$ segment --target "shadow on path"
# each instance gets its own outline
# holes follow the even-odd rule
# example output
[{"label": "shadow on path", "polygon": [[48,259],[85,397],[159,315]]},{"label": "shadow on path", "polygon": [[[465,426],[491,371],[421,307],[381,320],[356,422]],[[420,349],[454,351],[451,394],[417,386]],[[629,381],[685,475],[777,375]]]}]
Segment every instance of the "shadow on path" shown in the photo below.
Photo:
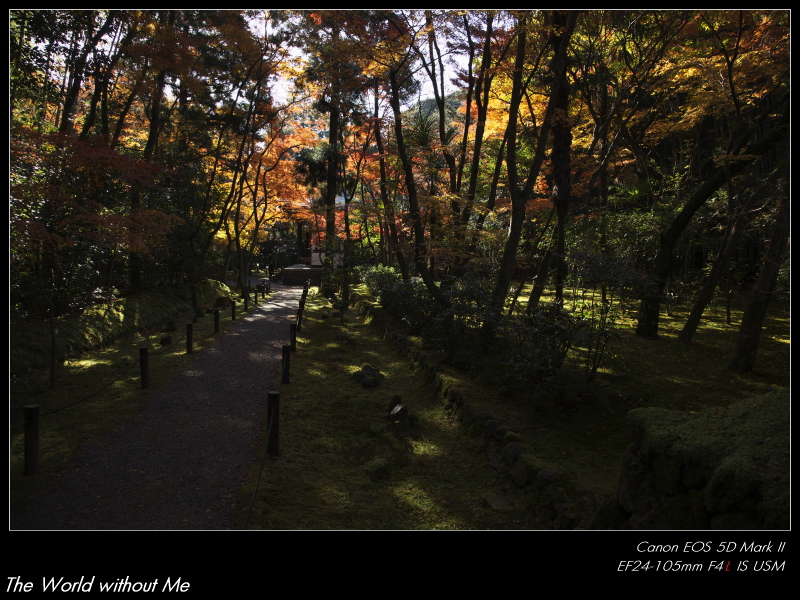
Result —
[{"label": "shadow on path", "polygon": [[275,386],[282,346],[289,341],[289,325],[296,316],[302,288],[273,284],[273,294],[255,310],[242,316],[185,370],[153,393],[144,411],[85,452],[50,480],[41,496],[32,500],[21,514],[11,514],[10,529],[93,530],[228,529],[231,523],[236,495],[255,456],[268,391]]}]

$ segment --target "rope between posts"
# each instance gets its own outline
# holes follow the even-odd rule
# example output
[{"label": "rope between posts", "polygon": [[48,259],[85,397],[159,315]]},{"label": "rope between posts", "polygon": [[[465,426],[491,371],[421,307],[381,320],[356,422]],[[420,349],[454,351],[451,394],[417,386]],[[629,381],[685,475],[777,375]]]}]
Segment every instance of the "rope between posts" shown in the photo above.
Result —
[{"label": "rope between posts", "polygon": [[[243,529],[247,529],[259,487],[261,478],[266,461],[266,457],[269,452],[271,438],[277,419],[274,418],[274,408],[268,415],[269,428],[261,463],[250,504],[248,508],[247,515]],[[283,346],[282,352],[280,369],[276,391],[279,398],[280,392],[283,382],[284,371],[287,367],[283,360]],[[310,284],[310,280],[306,282],[300,304],[301,308],[303,306]],[[295,320],[295,324],[300,317],[299,314]]]},{"label": "rope between posts", "polygon": [[148,352],[148,356],[156,356],[167,353],[186,337],[186,334],[183,334],[170,346],[162,349],[158,351],[152,352]]},{"label": "rope between posts", "polygon": [[204,331],[210,327],[212,324],[213,326],[213,321],[214,320],[210,321],[203,327],[199,327],[194,331]]},{"label": "rope between posts", "polygon": [[247,515],[243,529],[247,529],[257,494],[267,455],[269,450],[271,437],[275,422],[273,416],[274,410],[268,414],[268,421],[270,425],[267,435],[264,452],[263,452],[261,464],[258,474],[257,479],[248,509]]},{"label": "rope between posts", "polygon": [[40,418],[60,411],[80,403],[90,398],[103,391],[118,381],[128,373],[140,360],[137,359],[121,374],[116,378],[103,387],[83,398],[74,402],[53,410],[40,414]]},{"label": "rope between posts", "polygon": [[[119,375],[108,383],[90,394],[74,402],[40,414],[39,418],[50,415],[70,407],[74,406],[91,398],[110,387],[128,374],[131,369],[140,363],[140,359],[136,359]],[[186,334],[182,334],[177,340],[169,346],[155,352],[148,352],[148,357],[166,354],[186,338]],[[10,438],[23,430],[28,423],[28,420],[23,420],[22,424],[10,431]],[[206,326],[198,329],[197,331],[203,331],[209,327],[214,322],[209,322]],[[256,302],[254,309],[260,305]]]},{"label": "rope between posts", "polygon": [[[123,377],[139,362],[138,358],[122,373],[117,377],[106,385],[85,397],[74,402],[39,415],[40,418],[60,411],[78,404],[94,396],[103,391],[118,381]],[[21,425],[11,432],[10,434],[11,438],[24,428],[28,421],[24,421]]]},{"label": "rope between posts", "polygon": [[[272,435],[278,425],[277,409],[279,405],[280,391],[289,366],[289,353],[286,349],[295,347],[297,341],[292,334],[296,335],[296,331],[290,324],[290,340],[291,346],[283,344],[280,374],[275,401],[277,403],[268,411],[269,427],[264,453],[247,516],[244,528],[247,528],[252,510],[258,490],[266,458],[272,447],[277,455],[277,438],[273,448],[272,443]],[[72,403],[36,416],[35,419],[55,413],[80,403],[100,393],[121,379],[142,360],[135,360],[117,377],[106,385],[91,394]],[[26,466],[26,474],[35,473],[38,467],[38,425],[33,434],[36,448],[35,457],[31,459],[34,465],[29,472],[28,462],[27,433],[25,454]],[[310,282],[306,282],[295,323],[295,328],[299,325],[305,300]],[[29,423],[28,417],[20,426],[11,432],[10,437],[26,428]],[[186,336],[182,336],[171,346],[153,354],[154,355],[164,354],[175,346]],[[142,358],[149,357],[146,347]],[[258,308],[259,304],[257,298],[253,308]],[[210,324],[200,330],[206,329]]]}]

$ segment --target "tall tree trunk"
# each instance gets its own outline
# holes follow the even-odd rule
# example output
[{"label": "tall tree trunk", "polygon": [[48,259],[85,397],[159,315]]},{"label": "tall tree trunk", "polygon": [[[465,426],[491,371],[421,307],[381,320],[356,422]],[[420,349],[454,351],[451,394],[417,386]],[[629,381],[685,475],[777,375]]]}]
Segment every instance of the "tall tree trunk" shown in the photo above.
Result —
[{"label": "tall tree trunk", "polygon": [[[444,93],[444,69],[441,51],[438,44],[431,10],[425,10],[426,25],[428,29],[429,63],[424,67],[428,73],[438,111],[438,128],[439,138],[442,149],[442,155],[447,166],[449,182],[449,191],[452,195],[457,193],[457,174],[455,157],[449,152],[448,147],[446,116],[446,99]],[[451,206],[455,214],[459,212],[458,201],[453,201]],[[437,63],[439,68],[437,73]]]},{"label": "tall tree trunk", "polygon": [[690,343],[698,327],[704,311],[711,299],[720,281],[728,266],[732,252],[738,241],[740,234],[742,214],[736,217],[735,222],[723,240],[710,272],[698,294],[687,321],[678,336],[678,341],[684,343]]},{"label": "tall tree trunk", "polygon": [[131,91],[126,100],[121,111],[120,111],[110,143],[110,147],[114,148],[118,145],[120,137],[124,129],[126,118],[140,89],[144,82],[145,77],[149,68],[147,60],[142,69],[131,89]]},{"label": "tall tree trunk", "polygon": [[[605,255],[608,251],[607,244],[607,225],[608,217],[607,213],[608,195],[609,184],[608,183],[608,162],[602,161],[599,168],[600,172],[598,179],[600,202],[600,233],[599,248],[601,253]],[[600,113],[601,125],[599,145],[599,153],[601,157],[604,157],[608,151],[609,142],[608,135],[608,127],[609,111],[607,86],[604,84],[602,87]],[[601,301],[604,305],[607,300],[606,282],[604,280],[601,284]]]},{"label": "tall tree trunk", "polygon": [[790,215],[788,195],[783,194],[779,210],[760,274],[748,298],[734,350],[726,365],[727,369],[738,372],[751,372],[754,365],[764,319],[774,290],[781,263],[781,257],[786,247],[789,235]]},{"label": "tall tree trunk", "polygon": [[[727,270],[730,277],[729,265],[731,256],[738,243],[744,223],[744,216],[751,208],[756,198],[760,197],[760,193],[756,192],[750,195],[744,205],[740,207],[738,214],[730,217],[733,221],[729,226],[711,270],[698,295],[686,323],[678,336],[678,341],[685,343],[690,343],[699,325],[704,310],[710,301],[723,275]],[[767,180],[767,184],[772,184],[781,171],[777,170]],[[732,193],[732,183],[729,183],[729,193]]]},{"label": "tall tree trunk", "polygon": [[48,312],[48,320],[50,339],[51,344],[50,361],[49,386],[51,389],[55,387],[56,379],[57,355],[57,340],[54,319],[54,310],[51,302]]},{"label": "tall tree trunk", "polygon": [[325,199],[326,221],[326,234],[324,272],[323,279],[324,285],[322,291],[323,295],[328,296],[334,293],[331,279],[334,267],[334,256],[338,249],[336,234],[336,202],[338,177],[338,148],[340,112],[337,104],[338,100],[334,97],[331,103],[331,109],[329,119],[329,150]]},{"label": "tall tree trunk", "polygon": [[[475,85],[475,99],[477,110],[477,114],[474,145],[466,199],[461,218],[462,223],[465,227],[469,222],[477,191],[479,175],[479,170],[489,102],[489,96],[493,75],[489,72],[492,61],[491,40],[493,28],[493,12],[488,12],[487,17],[487,28],[480,68]],[[499,163],[502,163],[502,156],[504,152],[504,141],[499,152]],[[481,226],[486,216],[482,214],[478,219]],[[495,180],[499,179],[499,168]]]},{"label": "tall tree trunk", "polygon": [[[561,77],[558,94],[556,100],[552,126],[553,132],[553,148],[551,157],[553,172],[552,202],[556,208],[557,218],[556,274],[555,291],[556,302],[563,304],[563,290],[566,272],[565,241],[566,237],[567,213],[571,192],[570,176],[571,174],[570,151],[572,139],[570,122],[568,113],[570,88],[565,69],[560,73],[554,75]],[[560,11],[553,11],[553,26],[558,30],[567,28],[567,14]],[[554,53],[558,52],[561,42],[561,35],[553,35],[551,43]]]},{"label": "tall tree trunk", "polygon": [[534,279],[534,284],[530,295],[528,301],[526,312],[527,315],[531,315],[538,305],[546,284],[547,276],[550,266],[553,254],[552,248],[548,248],[545,253],[541,261]]},{"label": "tall tree trunk", "polygon": [[[101,130],[103,134],[108,135],[108,111],[107,94],[112,72],[123,54],[124,49],[133,41],[136,31],[136,25],[131,25],[121,42],[115,38],[116,45],[104,69],[96,65],[94,75],[94,90],[79,138],[85,139],[90,133],[97,119],[98,102],[102,102],[101,117],[102,121]],[[125,24],[120,24],[121,29]]]},{"label": "tall tree trunk", "polygon": [[[143,160],[148,163],[153,159],[157,146],[159,134],[161,130],[161,108],[166,82],[166,69],[161,69],[156,77],[151,104],[149,132],[143,154]],[[141,276],[142,272],[142,258],[139,252],[131,252],[129,256],[129,280],[131,292],[139,292],[142,288]],[[131,198],[131,212],[134,213],[141,208],[141,190],[137,189]],[[176,16],[175,11],[171,10],[162,15],[161,23],[167,23],[171,28],[174,24]]]},{"label": "tall tree trunk", "polygon": [[[501,313],[511,278],[518,248],[527,201],[526,188],[520,188],[517,168],[517,130],[518,112],[522,97],[522,73],[525,60],[527,41],[527,18],[523,17],[518,26],[517,47],[513,77],[511,98],[506,136],[509,142],[506,148],[507,155],[508,185],[512,203],[511,219],[498,274],[490,305],[490,319],[484,324],[484,347],[493,341],[497,324],[496,320]],[[540,143],[545,134],[545,128],[549,119],[546,120],[540,133]],[[543,157],[538,156],[540,163]]]},{"label": "tall tree trunk", "polygon": [[219,277],[219,281],[226,284],[228,279],[227,277],[230,260],[233,247],[233,242],[226,227],[226,235],[228,239],[225,248],[223,262],[220,272]]},{"label": "tall tree trunk", "polygon": [[407,262],[400,246],[396,228],[394,208],[392,203],[389,198],[385,157],[379,114],[379,100],[378,87],[376,83],[375,94],[375,136],[377,149],[379,154],[380,188],[380,194],[389,234],[389,238],[387,248],[394,253],[404,281],[408,281],[410,277]]},{"label": "tall tree trunk", "polygon": [[400,92],[400,86],[398,80],[399,67],[389,72],[391,94],[390,101],[394,116],[394,125],[397,148],[403,167],[414,236],[414,261],[426,287],[432,295],[442,307],[448,308],[450,303],[437,286],[426,264],[427,254],[425,235],[418,198],[418,194],[414,177],[413,167],[406,148],[399,100]]},{"label": "tall tree trunk", "polygon": [[188,269],[190,293],[191,302],[195,316],[200,315],[197,293],[196,291],[198,279],[198,260],[191,258],[188,262]]},{"label": "tall tree trunk", "polygon": [[474,254],[477,243],[478,233],[482,228],[488,213],[494,210],[500,178],[502,171],[502,165],[504,164],[505,148],[508,137],[508,131],[507,129],[495,159],[495,166],[489,189],[485,210],[479,213],[476,221],[475,228],[469,250],[470,255]]},{"label": "tall tree trunk", "polygon": [[566,22],[566,27],[561,37],[559,46],[553,61],[555,75],[548,104],[539,134],[535,155],[523,187],[519,185],[517,158],[517,127],[518,113],[523,93],[523,79],[522,74],[526,57],[527,31],[527,18],[523,17],[520,23],[518,36],[507,132],[507,158],[508,184],[512,205],[510,225],[499,268],[496,282],[489,305],[490,317],[484,325],[483,334],[483,348],[488,348],[494,338],[499,316],[501,314],[513,272],[522,231],[527,202],[531,197],[534,185],[544,160],[546,143],[560,92],[561,85],[565,78],[567,47],[578,16],[577,12],[568,12]]},{"label": "tall tree trunk", "polygon": [[89,53],[94,50],[106,34],[110,32],[116,18],[117,18],[116,11],[110,11],[104,23],[93,37],[85,43],[80,53],[77,57],[72,71],[73,75],[71,82],[67,89],[63,106],[62,120],[59,126],[59,132],[64,133],[69,133],[73,123],[73,113],[75,109],[84,79],[84,73]]}]

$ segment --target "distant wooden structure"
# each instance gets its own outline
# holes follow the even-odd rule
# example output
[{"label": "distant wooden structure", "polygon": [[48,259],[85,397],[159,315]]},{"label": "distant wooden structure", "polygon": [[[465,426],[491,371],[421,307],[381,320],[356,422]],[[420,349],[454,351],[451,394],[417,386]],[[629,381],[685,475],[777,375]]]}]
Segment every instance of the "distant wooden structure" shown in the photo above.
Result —
[{"label": "distant wooden structure", "polygon": [[282,269],[283,284],[293,286],[301,286],[310,280],[314,286],[321,284],[323,269],[320,267],[311,266],[303,264],[296,264]]}]

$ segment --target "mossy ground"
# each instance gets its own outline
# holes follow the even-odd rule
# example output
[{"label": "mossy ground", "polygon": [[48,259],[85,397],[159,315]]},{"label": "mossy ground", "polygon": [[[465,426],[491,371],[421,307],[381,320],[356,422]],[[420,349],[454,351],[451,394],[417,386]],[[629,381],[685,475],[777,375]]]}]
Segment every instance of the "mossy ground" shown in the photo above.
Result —
[{"label": "mossy ground", "polygon": [[[530,505],[530,491],[516,489],[507,473],[492,470],[486,462],[486,441],[449,419],[422,372],[412,372],[407,357],[399,355],[360,314],[350,309],[341,319],[321,297],[310,296],[292,365],[291,383],[281,389],[281,458],[267,460],[248,529],[511,529],[540,527],[531,511],[490,509],[487,498],[501,498],[517,509]],[[658,342],[637,338],[633,319],[620,319],[608,353],[594,384],[582,384],[580,348],[568,357],[560,387],[546,402],[533,401],[529,391],[510,392],[497,385],[498,364],[467,373],[437,360],[436,353],[419,338],[408,336],[412,344],[435,364],[438,370],[474,404],[514,429],[539,462],[569,476],[570,483],[590,496],[610,493],[618,482],[622,454],[627,444],[626,413],[634,407],[658,407],[687,413],[720,406],[789,386],[789,301],[775,300],[765,323],[754,373],[739,376],[723,369],[738,332],[744,295],[734,304],[733,325],[726,325],[722,303],[711,306],[692,344],[684,345],[675,340],[691,306],[677,305],[671,318],[662,313]],[[138,412],[160,384],[187,366],[214,337],[210,316],[202,319],[195,332],[195,355],[186,355],[183,341],[151,373],[150,391],[141,391],[137,366],[126,372],[143,345],[160,350],[160,328],[168,319],[185,324],[192,314],[177,313],[172,305],[164,308],[155,325],[69,357],[59,364],[56,389],[47,389],[47,368],[24,369],[25,386],[13,386],[10,401],[12,431],[20,424],[19,407],[36,402],[44,413],[79,400],[121,377],[98,395],[42,419],[40,475],[22,477],[22,435],[11,438],[11,503],[21,502],[81,449]],[[401,440],[388,430],[386,403],[397,394],[421,422]],[[262,457],[259,453],[238,501],[239,513],[234,527],[243,527]],[[352,376],[367,362],[385,375],[376,388],[364,388]],[[104,325],[87,323],[79,336],[102,339]],[[49,351],[45,335],[36,346],[28,337],[29,353],[46,357]]]},{"label": "mossy ground", "polygon": [[[480,437],[470,435],[445,415],[428,384],[410,370],[407,361],[392,350],[361,314],[351,310],[339,318],[325,298],[312,294],[307,301],[296,353],[292,355],[290,384],[281,385],[280,432],[280,458],[268,457],[247,527],[253,529],[520,529],[519,513],[491,509],[481,494],[492,490],[512,500],[519,492],[486,464]],[[389,427],[387,404],[397,394],[410,412],[419,419],[419,426],[405,428],[401,439]],[[240,497],[237,527],[244,526],[260,464],[258,460]],[[382,373],[379,386],[366,388],[353,376],[367,363]]]},{"label": "mossy ground", "polygon": [[[292,365],[292,383],[283,392],[281,458],[268,458],[248,527],[275,529],[355,529],[540,528],[532,510],[493,511],[483,496],[490,491],[517,509],[530,508],[530,490],[517,490],[506,471],[494,471],[487,465],[487,441],[448,419],[441,403],[433,399],[433,387],[411,369],[407,357],[400,356],[360,314],[350,310],[344,320],[331,316],[332,308],[318,297],[307,303],[304,329]],[[765,325],[755,373],[739,376],[723,369],[736,336],[743,297],[728,326],[720,306],[712,306],[692,345],[679,344],[675,339],[691,306],[676,306],[671,317],[662,314],[660,341],[638,339],[632,318],[619,318],[613,343],[593,385],[582,383],[581,348],[574,349],[550,398],[533,402],[530,392],[511,392],[497,384],[497,365],[487,356],[485,368],[466,373],[441,361],[435,368],[476,406],[514,429],[541,464],[565,476],[578,495],[597,499],[616,490],[624,449],[631,442],[626,429],[626,414],[632,408],[651,406],[686,412],[726,406],[736,401],[790,385],[786,352],[789,333],[788,308],[780,304],[774,306]],[[385,428],[385,405],[396,394],[420,417],[422,427],[406,440],[397,440]],[[351,376],[368,362],[386,375],[378,388],[362,389]],[[378,458],[389,462],[388,478],[375,481],[368,476],[369,465]],[[427,347],[421,337],[408,336],[413,346],[436,363],[436,348]],[[253,488],[251,483],[242,493],[239,527],[243,525]]]},{"label": "mossy ground", "polygon": [[[76,314],[67,314],[55,320],[57,343],[57,359],[60,363],[89,351],[105,347],[120,339],[164,323],[167,319],[187,311],[191,308],[189,287],[183,286],[167,290],[142,292],[108,302],[88,307]],[[49,322],[44,321],[33,323],[12,323],[10,345],[10,367],[12,379],[25,379],[28,371],[48,367],[50,352]],[[198,283],[197,292],[200,303],[212,302],[216,297],[229,295],[231,291],[225,284],[212,280],[204,280]]]}]

